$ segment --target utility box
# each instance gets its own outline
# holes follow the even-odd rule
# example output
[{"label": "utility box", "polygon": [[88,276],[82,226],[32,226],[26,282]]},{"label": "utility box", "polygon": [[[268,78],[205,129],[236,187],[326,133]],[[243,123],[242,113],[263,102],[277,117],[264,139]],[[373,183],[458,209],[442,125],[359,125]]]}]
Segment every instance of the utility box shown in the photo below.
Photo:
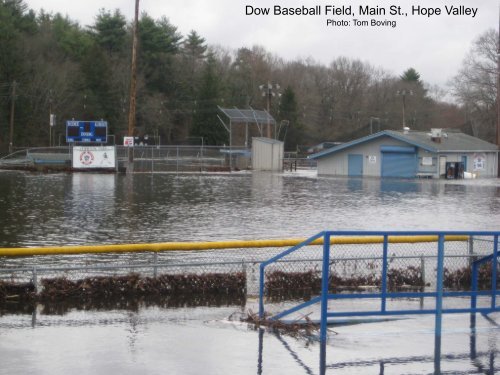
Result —
[{"label": "utility box", "polygon": [[284,147],[284,142],[269,138],[259,137],[254,137],[252,140],[252,169],[258,171],[283,171]]}]

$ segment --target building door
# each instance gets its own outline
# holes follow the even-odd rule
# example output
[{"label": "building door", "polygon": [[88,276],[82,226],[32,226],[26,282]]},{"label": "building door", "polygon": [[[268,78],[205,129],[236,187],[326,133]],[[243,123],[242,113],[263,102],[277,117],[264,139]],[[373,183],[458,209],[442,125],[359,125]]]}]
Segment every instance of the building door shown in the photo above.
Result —
[{"label": "building door", "polygon": [[348,176],[352,177],[356,177],[364,175],[363,174],[363,155],[359,154],[349,154],[348,157]]},{"label": "building door", "polygon": [[440,166],[439,167],[439,173],[440,177],[445,177],[446,175],[446,164],[447,160],[446,156],[440,156],[439,159]]},{"label": "building door", "polygon": [[464,171],[467,171],[467,157],[466,155],[462,155],[461,157],[461,161],[463,164]]},{"label": "building door", "polygon": [[413,178],[416,176],[417,162],[416,151],[414,147],[394,146],[382,146],[381,149],[382,156],[381,171],[381,177]]}]

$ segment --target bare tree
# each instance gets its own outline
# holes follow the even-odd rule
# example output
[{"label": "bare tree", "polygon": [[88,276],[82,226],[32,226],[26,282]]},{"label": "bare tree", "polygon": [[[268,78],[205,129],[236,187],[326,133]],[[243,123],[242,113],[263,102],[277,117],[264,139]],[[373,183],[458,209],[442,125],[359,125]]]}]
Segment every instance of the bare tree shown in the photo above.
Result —
[{"label": "bare tree", "polygon": [[458,74],[451,83],[453,89],[453,93],[459,102],[465,109],[467,116],[467,121],[471,128],[475,131],[474,135],[493,142],[495,138],[496,104],[496,96],[498,33],[494,29],[490,29],[478,37],[474,42],[468,54],[463,61],[462,66]]}]

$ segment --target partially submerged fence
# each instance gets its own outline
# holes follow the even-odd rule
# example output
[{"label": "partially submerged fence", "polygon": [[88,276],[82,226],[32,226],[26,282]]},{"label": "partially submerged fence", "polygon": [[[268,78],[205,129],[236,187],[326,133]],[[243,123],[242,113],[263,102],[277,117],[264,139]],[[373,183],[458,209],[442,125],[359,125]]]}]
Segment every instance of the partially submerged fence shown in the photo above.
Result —
[{"label": "partially submerged fence", "polygon": [[[321,256],[321,262],[309,265],[302,273],[307,272],[315,276],[314,283],[320,283],[319,292],[317,287],[309,300],[296,306],[272,315],[271,319],[279,319],[315,304],[320,304],[321,341],[326,341],[328,318],[382,316],[424,314],[436,315],[435,333],[440,337],[442,313],[488,313],[500,310],[497,303],[499,275],[498,266],[498,238],[500,232],[377,232],[329,231],[320,233],[261,264],[260,273],[259,316],[264,319],[266,313],[265,296],[270,296],[273,279],[270,275],[281,269],[281,281],[298,276],[290,270],[289,261],[296,257],[304,257],[309,250],[306,245],[323,238],[323,248],[312,257]],[[407,306],[412,299],[433,299],[433,307],[417,306]],[[362,246],[346,246],[341,240],[347,237],[356,236]],[[369,237],[378,239],[378,244],[365,248]],[[344,303],[348,301],[361,301],[372,300],[372,304],[356,303]],[[358,277],[353,279],[353,271],[359,270]],[[360,257],[360,253],[370,253],[370,257]],[[450,299],[454,299],[448,307],[443,304]],[[409,255],[408,246],[413,247],[413,254]],[[346,275],[345,268],[351,268]],[[424,288],[430,286],[430,291]]]},{"label": "partially submerged fence", "polygon": [[[279,319],[313,305],[319,305],[320,327],[320,357],[319,366],[320,374],[326,374],[326,347],[329,318],[342,318],[431,314],[435,316],[434,339],[434,359],[435,373],[440,373],[442,315],[452,313],[469,313],[471,331],[476,327],[476,313],[488,314],[500,310],[497,300],[499,279],[498,249],[500,232],[383,232],[325,231],[260,264],[259,315],[261,319],[271,314],[270,319]],[[285,273],[280,277],[285,280],[292,275],[287,275],[287,261],[309,250],[306,245],[323,238],[323,246],[320,252],[322,259],[312,271],[314,281],[320,283],[319,292],[317,286],[313,296],[305,302],[272,315],[265,307],[265,296],[269,296],[269,286],[273,267],[281,267]],[[361,252],[372,253],[357,279],[353,280],[351,272],[347,274],[347,279],[342,277],[343,266],[338,266]],[[378,245],[368,250],[364,246],[346,247],[338,240],[346,236],[366,237],[375,236],[380,240]],[[412,270],[408,276],[400,267],[402,263],[406,263],[406,270]],[[415,247],[410,256],[407,247],[411,242]],[[359,266],[355,260],[350,266]],[[365,288],[364,283],[370,284],[370,289]],[[420,269],[418,264],[419,256],[421,260]],[[426,301],[431,300],[430,306]],[[407,245],[401,246],[406,241]]]},{"label": "partially submerged fence", "polygon": [[[0,280],[11,283],[32,283],[34,288],[39,289],[39,279],[64,278],[75,280],[98,276],[124,276],[131,273],[154,278],[160,275],[243,274],[245,278],[245,290],[248,295],[257,295],[259,291],[259,264],[281,252],[283,247],[297,246],[303,239],[286,239],[247,241],[186,242],[147,244],[133,244],[28,248],[0,248]],[[320,294],[321,283],[322,237],[308,246],[292,253],[281,261],[266,268],[266,297],[271,301],[284,301],[295,298],[311,298]],[[334,277],[336,290],[380,288],[381,282],[376,276],[381,268],[379,253],[382,237],[355,237],[333,238],[337,251],[331,262],[331,269],[335,270]],[[388,262],[388,286],[397,285],[417,287],[434,283],[432,248],[424,251],[425,239],[400,237],[397,243],[392,244]],[[446,283],[462,283],[465,276],[462,271],[469,265],[472,258],[488,252],[489,243],[476,238],[472,241],[463,236],[454,242],[454,255],[447,258]]]},{"label": "partially submerged fence", "polygon": [[[146,145],[132,147],[116,146],[116,155],[119,168],[123,168],[125,162],[129,160],[129,151],[133,152],[134,166],[134,171],[139,172],[154,173],[152,172],[179,173],[223,172],[252,169],[251,150],[247,148],[241,147],[194,145],[173,145],[151,146]],[[37,166],[49,166],[69,169],[71,165],[72,150],[70,146],[61,146],[59,147],[50,147],[30,148],[19,150],[14,153],[0,159],[0,168],[11,169],[33,169]],[[316,161],[291,156],[284,159],[283,164],[283,170],[294,171],[298,169],[312,169],[316,168]]]}]

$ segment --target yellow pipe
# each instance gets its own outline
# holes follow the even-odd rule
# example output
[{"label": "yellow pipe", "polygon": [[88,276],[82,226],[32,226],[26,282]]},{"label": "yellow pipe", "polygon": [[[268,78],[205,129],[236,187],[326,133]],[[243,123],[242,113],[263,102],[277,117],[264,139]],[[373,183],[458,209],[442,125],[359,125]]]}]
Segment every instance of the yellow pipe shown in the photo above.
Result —
[{"label": "yellow pipe", "polygon": [[[206,242],[177,242],[134,244],[99,245],[42,247],[22,248],[0,248],[0,256],[21,256],[44,255],[53,255],[93,253],[112,253],[135,252],[186,251],[195,251],[221,249],[264,248],[289,247],[297,245],[306,239],[291,239],[257,240],[241,240]],[[343,237],[331,237],[331,244],[371,244],[383,242],[383,236],[347,236]],[[436,242],[438,238],[437,236],[389,236],[388,241],[391,243],[409,243]],[[462,236],[455,235],[451,236],[445,236],[445,241],[467,241],[469,236]],[[321,238],[310,244],[312,245],[323,245],[323,239]]]}]

